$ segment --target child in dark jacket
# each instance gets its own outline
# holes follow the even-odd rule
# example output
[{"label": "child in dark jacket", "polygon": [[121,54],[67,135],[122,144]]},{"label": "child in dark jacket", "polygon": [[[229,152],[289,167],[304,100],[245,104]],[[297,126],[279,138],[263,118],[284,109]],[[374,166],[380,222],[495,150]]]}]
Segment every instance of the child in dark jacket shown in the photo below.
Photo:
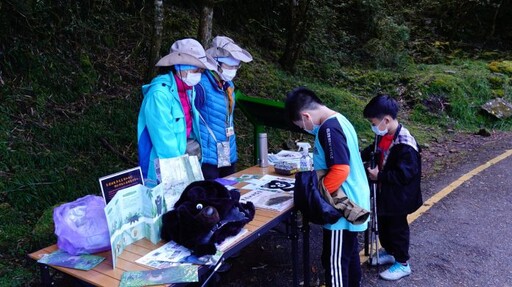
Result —
[{"label": "child in dark jacket", "polygon": [[[407,215],[417,210],[423,203],[420,189],[421,173],[421,162],[420,149],[415,139],[405,127],[401,125],[397,119],[398,105],[394,99],[387,95],[379,95],[370,100],[363,112],[364,117],[371,122],[371,127],[375,134],[378,148],[376,157],[377,167],[367,169],[369,179],[377,182],[377,218],[379,234],[379,240],[383,248],[379,252],[379,264],[393,264],[390,268],[380,273],[380,277],[387,280],[397,280],[411,274],[411,269],[408,262],[409,256],[410,235]],[[361,152],[364,161],[368,161],[374,148],[375,142]],[[373,254],[372,264],[376,264],[377,254]]]}]

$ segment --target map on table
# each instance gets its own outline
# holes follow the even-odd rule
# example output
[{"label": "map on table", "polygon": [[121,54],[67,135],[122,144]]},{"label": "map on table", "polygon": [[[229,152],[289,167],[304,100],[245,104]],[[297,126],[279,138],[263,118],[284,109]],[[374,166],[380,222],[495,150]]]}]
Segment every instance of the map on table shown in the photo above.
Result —
[{"label": "map on table", "polygon": [[84,254],[82,255],[71,255],[67,252],[60,250],[45,255],[40,259],[36,262],[41,263],[57,266],[83,270],[87,271],[92,269],[104,260],[105,258],[100,256]]}]

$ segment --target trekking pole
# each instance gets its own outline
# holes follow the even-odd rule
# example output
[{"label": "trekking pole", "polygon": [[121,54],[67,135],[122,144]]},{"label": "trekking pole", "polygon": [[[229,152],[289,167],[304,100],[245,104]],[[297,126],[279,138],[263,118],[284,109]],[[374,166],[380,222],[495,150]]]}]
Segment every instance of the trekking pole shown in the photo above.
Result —
[{"label": "trekking pole", "polygon": [[[369,243],[370,247],[369,258],[369,264],[373,266],[373,253],[375,253],[376,265],[377,267],[379,263],[378,244],[378,232],[377,209],[377,202],[376,198],[377,192],[377,181],[370,180],[370,201],[371,205],[370,216],[370,226]],[[377,162],[376,158],[378,143],[379,136],[375,135],[374,148],[371,154],[370,163],[371,170],[377,166]]]}]

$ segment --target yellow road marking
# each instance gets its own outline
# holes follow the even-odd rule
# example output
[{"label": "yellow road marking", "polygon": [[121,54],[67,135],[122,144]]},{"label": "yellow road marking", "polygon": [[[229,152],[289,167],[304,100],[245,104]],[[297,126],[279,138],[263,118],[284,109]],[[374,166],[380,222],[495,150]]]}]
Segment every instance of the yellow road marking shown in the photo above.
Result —
[{"label": "yellow road marking", "polygon": [[[435,204],[445,197],[462,184],[470,179],[474,176],[495,164],[508,157],[512,155],[512,149],[511,149],[494,158],[463,175],[427,200],[417,211],[413,213],[408,216],[408,220],[409,224],[411,223],[428,210]],[[364,250],[361,250],[359,254],[360,256],[361,264],[368,260],[368,257],[364,255]]]},{"label": "yellow road marking", "polygon": [[453,182],[434,195],[423,204],[417,211],[412,214],[408,216],[408,222],[411,223],[415,220],[421,215],[432,207],[436,203],[445,197],[462,184],[470,179],[474,176],[495,164],[508,157],[512,155],[512,150],[508,150],[502,154],[483,164],[463,175]]}]

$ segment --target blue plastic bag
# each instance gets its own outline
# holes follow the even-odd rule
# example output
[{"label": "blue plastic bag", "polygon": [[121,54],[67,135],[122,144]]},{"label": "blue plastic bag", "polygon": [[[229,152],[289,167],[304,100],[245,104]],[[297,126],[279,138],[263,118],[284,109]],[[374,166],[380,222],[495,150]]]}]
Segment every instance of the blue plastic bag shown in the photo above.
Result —
[{"label": "blue plastic bag", "polygon": [[99,196],[87,195],[72,202],[66,203],[59,206],[54,209],[53,216],[55,227],[55,233],[58,237],[57,246],[62,250],[72,255],[89,254],[107,250],[110,249],[110,237],[106,218],[104,210],[105,206],[103,198]]}]

